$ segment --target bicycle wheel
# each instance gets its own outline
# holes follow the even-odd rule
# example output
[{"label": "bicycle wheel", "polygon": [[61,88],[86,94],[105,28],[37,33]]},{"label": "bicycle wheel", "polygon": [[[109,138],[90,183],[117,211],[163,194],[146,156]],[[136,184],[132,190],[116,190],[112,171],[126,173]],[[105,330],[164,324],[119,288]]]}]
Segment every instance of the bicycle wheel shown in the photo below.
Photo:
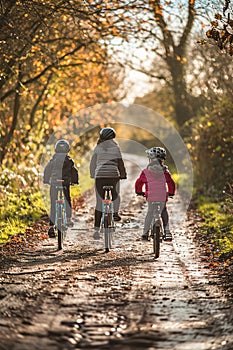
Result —
[{"label": "bicycle wheel", "polygon": [[63,247],[64,228],[63,219],[62,210],[61,206],[59,206],[58,211],[57,228],[58,244],[58,250],[61,250]]},{"label": "bicycle wheel", "polygon": [[153,251],[155,258],[158,258],[160,254],[160,225],[156,224],[154,224],[152,229],[153,243]]},{"label": "bicycle wheel", "polygon": [[111,247],[111,226],[110,228],[111,222],[111,213],[108,213],[104,215],[104,236],[105,248],[105,252],[108,253]]}]

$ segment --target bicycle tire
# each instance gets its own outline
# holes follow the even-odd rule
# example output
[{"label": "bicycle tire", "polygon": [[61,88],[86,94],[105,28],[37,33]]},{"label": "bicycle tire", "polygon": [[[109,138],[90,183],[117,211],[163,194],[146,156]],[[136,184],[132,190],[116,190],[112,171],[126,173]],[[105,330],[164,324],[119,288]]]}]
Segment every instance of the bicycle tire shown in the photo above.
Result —
[{"label": "bicycle tire", "polygon": [[58,243],[58,250],[64,249],[63,248],[64,231],[64,222],[63,209],[60,205],[58,208],[57,229]]},{"label": "bicycle tire", "polygon": [[156,259],[159,257],[160,253],[160,226],[159,226],[155,224],[154,224],[152,229],[153,231],[152,230],[153,240],[153,252]]},{"label": "bicycle tire", "polygon": [[111,213],[108,213],[104,215],[104,237],[105,247],[105,251],[107,254],[110,250],[111,246],[111,226],[110,228],[111,221]]},{"label": "bicycle tire", "polygon": [[62,220],[63,219],[59,218],[57,220],[57,229],[58,245],[58,250],[61,250],[63,247],[63,235],[62,224]]}]

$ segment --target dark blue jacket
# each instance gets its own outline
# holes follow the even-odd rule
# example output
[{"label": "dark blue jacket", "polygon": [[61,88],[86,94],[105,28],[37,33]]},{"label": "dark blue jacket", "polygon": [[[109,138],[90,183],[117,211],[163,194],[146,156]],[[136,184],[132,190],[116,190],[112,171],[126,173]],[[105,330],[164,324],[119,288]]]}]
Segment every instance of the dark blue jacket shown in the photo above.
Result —
[{"label": "dark blue jacket", "polygon": [[56,184],[57,179],[58,180],[64,180],[64,185],[77,184],[79,183],[79,178],[77,169],[75,168],[74,161],[65,153],[55,153],[53,157],[46,166],[44,170],[44,176],[43,181],[45,184],[49,184],[51,185]]}]

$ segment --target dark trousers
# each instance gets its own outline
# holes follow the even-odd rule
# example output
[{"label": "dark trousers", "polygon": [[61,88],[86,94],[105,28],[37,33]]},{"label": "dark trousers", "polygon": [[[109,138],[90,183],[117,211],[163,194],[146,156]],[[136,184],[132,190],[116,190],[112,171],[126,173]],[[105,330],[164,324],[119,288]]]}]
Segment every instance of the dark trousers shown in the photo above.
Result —
[{"label": "dark trousers", "polygon": [[169,217],[166,205],[166,203],[162,211],[161,216],[163,224],[164,229],[164,231],[167,226],[169,221]]},{"label": "dark trousers", "polygon": [[95,182],[96,203],[94,226],[96,227],[100,227],[101,218],[102,212],[102,200],[104,197],[104,191],[103,186],[113,186],[112,193],[112,197],[113,203],[114,213],[118,213],[120,205],[120,183],[119,178],[97,178],[96,177]]},{"label": "dark trousers", "polygon": [[[50,226],[54,225],[55,223],[55,222],[56,202],[58,194],[58,190],[56,187],[56,185],[51,185],[50,188]],[[66,203],[66,214],[67,218],[71,218],[72,212],[71,205],[70,186],[71,185],[66,185],[64,186],[63,187],[63,191]]]}]

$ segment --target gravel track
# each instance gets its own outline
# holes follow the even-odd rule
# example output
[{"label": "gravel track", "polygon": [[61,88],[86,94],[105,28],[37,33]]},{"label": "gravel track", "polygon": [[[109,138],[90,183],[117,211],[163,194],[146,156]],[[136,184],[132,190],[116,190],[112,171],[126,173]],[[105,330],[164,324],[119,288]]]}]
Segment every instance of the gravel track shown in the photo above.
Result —
[{"label": "gravel track", "polygon": [[[199,249],[195,243],[192,221],[187,219],[181,223],[175,220],[183,203],[179,196],[168,204],[174,241],[162,244],[161,255],[157,260],[153,259],[151,242],[142,242],[140,238],[146,207],[143,199],[135,198],[131,184],[126,181],[122,185],[122,222],[117,224],[113,248],[108,254],[104,253],[102,238],[94,242],[92,229],[93,205],[93,197],[88,197],[76,214],[76,225],[68,231],[63,251],[58,251],[56,239],[46,239],[34,250],[29,249],[17,255],[10,267],[4,269],[1,273],[0,302],[0,350],[40,350],[97,349],[126,350],[136,349],[197,350],[233,350],[233,326],[231,321],[232,303],[225,294],[217,274],[207,269]],[[132,165],[130,176],[135,172]]]}]

